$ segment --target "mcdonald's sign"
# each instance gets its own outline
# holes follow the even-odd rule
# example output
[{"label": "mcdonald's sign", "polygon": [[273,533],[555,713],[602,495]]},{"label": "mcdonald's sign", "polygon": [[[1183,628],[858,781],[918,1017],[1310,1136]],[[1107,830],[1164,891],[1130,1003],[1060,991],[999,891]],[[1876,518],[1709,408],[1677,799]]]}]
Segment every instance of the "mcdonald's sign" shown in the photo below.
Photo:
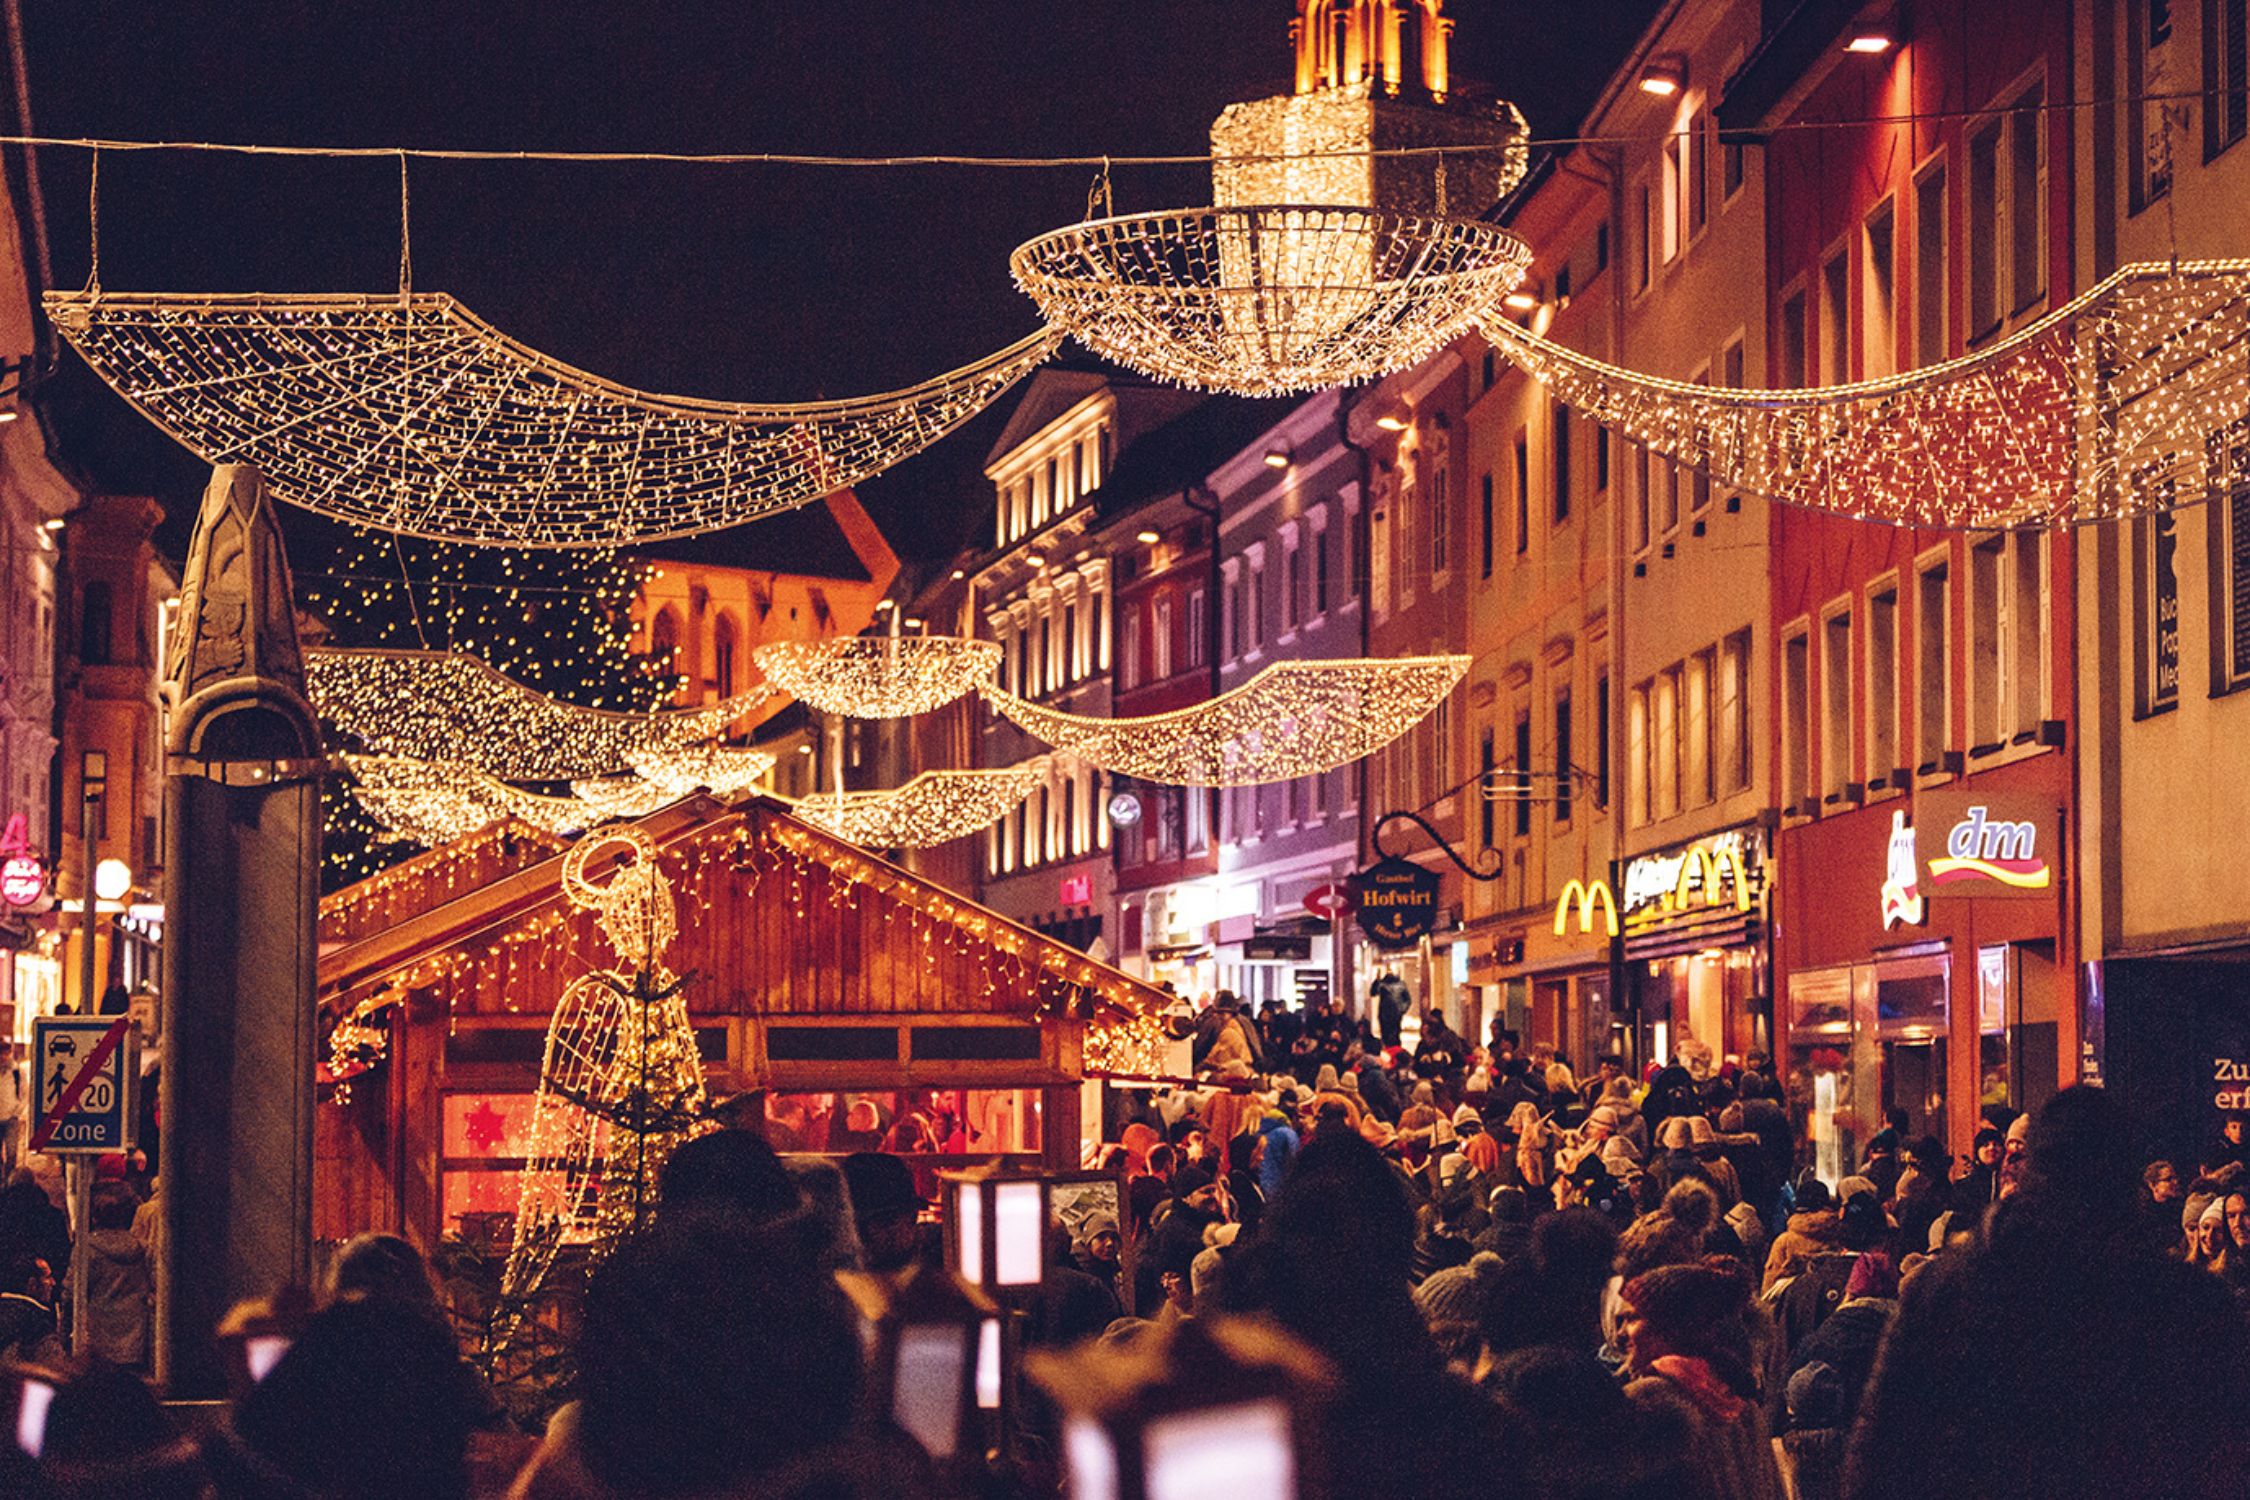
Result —
[{"label": "mcdonald's sign", "polygon": [[1637,857],[1628,862],[1624,871],[1622,911],[1626,921],[1641,925],[1678,914],[1714,909],[1728,909],[1747,914],[1756,908],[1759,885],[1764,877],[1764,851],[1759,829],[1730,830],[1672,850]]},{"label": "mcdonald's sign", "polygon": [[1574,878],[1567,883],[1556,903],[1552,930],[1556,936],[1565,935],[1575,917],[1577,931],[1584,933],[1600,932],[1611,938],[1620,934],[1618,907],[1613,892],[1605,879],[1586,882]]}]

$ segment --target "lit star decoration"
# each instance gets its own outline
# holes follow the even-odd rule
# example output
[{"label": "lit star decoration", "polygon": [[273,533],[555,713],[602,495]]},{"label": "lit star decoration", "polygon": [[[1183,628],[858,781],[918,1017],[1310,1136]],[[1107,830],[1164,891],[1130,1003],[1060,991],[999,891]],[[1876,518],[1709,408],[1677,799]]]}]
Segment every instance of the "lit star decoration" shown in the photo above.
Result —
[{"label": "lit star decoration", "polygon": [[100,376],[157,425],[207,462],[256,462],[277,498],[313,511],[398,534],[516,548],[609,546],[702,534],[803,505],[878,473],[953,431],[1049,356],[1059,337],[1045,329],[988,357],[908,389],[856,399],[796,404],[730,404],[637,391],[578,370],[507,337],[445,295],[143,295],[91,290],[47,294],[47,315]]},{"label": "lit star decoration", "polygon": [[484,1100],[466,1114],[463,1121],[464,1131],[468,1144],[477,1151],[490,1154],[506,1137],[506,1116],[488,1100]]},{"label": "lit star decoration", "polygon": [[1416,364],[1471,329],[1476,319],[1496,311],[1527,270],[1531,247],[1508,231],[1484,222],[1342,206],[1248,206],[1183,209],[1085,222],[1051,232],[1017,247],[1009,262],[1016,281],[1049,322],[1102,356],[1149,375],[1201,389],[1264,397],[1361,383]]},{"label": "lit star decoration", "polygon": [[997,642],[948,636],[879,634],[811,641],[771,642],[751,652],[753,662],[772,686],[823,712],[865,718],[901,718],[926,713],[954,700],[992,678],[1003,655]]},{"label": "lit star decoration", "polygon": [[373,754],[462,765],[505,780],[537,782],[615,775],[631,768],[633,756],[678,749],[714,738],[772,696],[763,686],[706,708],[628,714],[587,708],[539,694],[502,675],[467,653],[372,650],[315,650],[306,654],[309,693],[320,716]]},{"label": "lit star decoration", "polygon": [[993,708],[1033,735],[1106,771],[1144,781],[1207,787],[1256,785],[1323,773],[1371,754],[1410,730],[1456,687],[1471,661],[1465,655],[1410,658],[1278,662],[1213,700],[1171,712],[1143,717],[1097,718],[1053,710],[989,685],[981,690]]},{"label": "lit star decoration", "polygon": [[1563,400],[1636,443],[1731,488],[1859,519],[1950,528],[1987,529],[2069,526],[2147,513],[2230,489],[2250,467],[2250,260],[2130,265],[2024,330],[1960,359],[1858,384],[1797,390],[1727,390],[1640,375],[1539,338],[1501,317],[1482,321],[1490,341]]}]

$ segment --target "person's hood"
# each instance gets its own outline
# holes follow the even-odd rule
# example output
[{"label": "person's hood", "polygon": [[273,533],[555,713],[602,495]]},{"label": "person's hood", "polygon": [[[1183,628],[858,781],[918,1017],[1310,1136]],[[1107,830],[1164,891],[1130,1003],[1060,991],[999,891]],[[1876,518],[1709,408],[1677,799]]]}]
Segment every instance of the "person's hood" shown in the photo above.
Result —
[{"label": "person's hood", "polygon": [[1789,1232],[1818,1239],[1831,1240],[1837,1237],[1841,1222],[1840,1212],[1836,1208],[1794,1212],[1790,1217],[1787,1226]]},{"label": "person's hood", "polygon": [[146,1247],[130,1229],[91,1229],[84,1238],[84,1246],[98,1259],[123,1263],[145,1260],[147,1255]]}]

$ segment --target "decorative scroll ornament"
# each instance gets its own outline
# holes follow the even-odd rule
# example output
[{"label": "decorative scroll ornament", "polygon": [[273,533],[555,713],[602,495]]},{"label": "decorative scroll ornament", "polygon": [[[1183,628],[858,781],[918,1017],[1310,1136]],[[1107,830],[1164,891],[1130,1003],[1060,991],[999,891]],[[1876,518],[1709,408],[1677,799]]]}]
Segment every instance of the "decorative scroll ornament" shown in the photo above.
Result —
[{"label": "decorative scroll ornament", "polygon": [[1183,209],[1094,220],[1057,230],[1023,244],[1010,257],[1015,280],[1051,324],[1105,357],[1158,378],[1260,398],[1358,383],[1413,365],[1492,315],[1523,277],[1532,252],[1520,237],[1484,222],[1339,206],[1252,206]]},{"label": "decorative scroll ornament", "polygon": [[[677,933],[673,894],[647,837],[630,829],[581,842],[565,857],[562,885],[571,905],[596,913],[596,925],[619,959],[618,967],[583,974],[564,991],[548,1027],[513,1240],[503,1279],[502,1306],[520,1311],[501,1318],[496,1343],[506,1343],[565,1242],[591,1241],[598,1253],[645,1222],[656,1206],[656,1186],[663,1163],[677,1146],[707,1126],[702,1067],[680,980],[664,965],[664,955]],[[629,856],[604,882],[589,876],[595,858],[615,856],[621,844]]]},{"label": "decorative scroll ornament", "polygon": [[2034,325],[1966,357],[1884,379],[1802,390],[1726,390],[1639,375],[1542,339],[1498,316],[1483,319],[1484,333],[1500,350],[1570,404],[1636,443],[1732,488],[1857,519],[1965,529],[2068,526],[2151,512],[2230,488],[2250,471],[2250,260],[2129,265]]},{"label": "decorative scroll ornament", "polygon": [[839,402],[739,404],[651,394],[608,382],[515,342],[445,295],[127,295],[89,290],[46,294],[46,312],[96,372],[155,423],[209,462],[256,462],[278,499],[349,522],[436,540],[520,547],[609,546],[702,534],[803,505],[878,473],[953,431],[1049,356],[1060,336],[1045,330],[965,367],[904,390]]},{"label": "decorative scroll ornament", "polygon": [[789,804],[792,813],[802,821],[847,842],[868,849],[929,848],[984,829],[1020,804],[1047,774],[1044,760],[1036,760],[997,770],[960,769],[923,771],[893,790],[809,796]]},{"label": "decorative scroll ornament", "polygon": [[1001,649],[996,642],[948,636],[873,635],[810,641],[771,642],[753,650],[752,660],[771,685],[822,712],[866,718],[904,718],[937,709],[990,680],[1001,662]]},{"label": "decorative scroll ornament", "polygon": [[1145,781],[1194,786],[1255,785],[1322,773],[1369,755],[1408,731],[1452,691],[1472,661],[1465,655],[1412,658],[1278,662],[1216,699],[1168,713],[1136,718],[1102,719],[1059,712],[990,686],[981,690],[992,707],[1032,734],[1100,768]]},{"label": "decorative scroll ornament", "polygon": [[310,693],[321,717],[375,754],[467,766],[508,781],[555,781],[620,774],[631,767],[633,758],[711,740],[771,696],[764,687],[706,708],[642,713],[596,710],[561,702],[507,678],[473,656],[460,653],[334,649],[309,652],[306,665]]}]

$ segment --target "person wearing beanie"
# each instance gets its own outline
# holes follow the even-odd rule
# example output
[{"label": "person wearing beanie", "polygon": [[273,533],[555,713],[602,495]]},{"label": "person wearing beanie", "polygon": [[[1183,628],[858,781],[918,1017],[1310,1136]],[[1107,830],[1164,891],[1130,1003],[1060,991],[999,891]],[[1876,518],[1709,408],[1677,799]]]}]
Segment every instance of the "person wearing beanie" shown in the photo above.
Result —
[{"label": "person wearing beanie", "polygon": [[2185,1259],[2187,1264],[2205,1269],[2216,1269],[2226,1242],[2224,1227],[2225,1197],[2216,1195],[2211,1197],[2188,1235]]},{"label": "person wearing beanie", "polygon": [[1829,1193],[1820,1179],[1808,1175],[1798,1184],[1797,1208],[1769,1248],[1761,1285],[1761,1295],[1770,1296],[1780,1283],[1799,1274],[1812,1256],[1833,1252],[1841,1247],[1841,1214],[1830,1206]]},{"label": "person wearing beanie", "polygon": [[2199,1185],[2188,1193],[2183,1202],[2180,1217],[2180,1238],[2175,1242],[2172,1252],[2175,1258],[2193,1260],[2200,1223],[2206,1210],[2219,1199],[2215,1193]]},{"label": "person wearing beanie", "polygon": [[1697,1478],[1696,1493],[1728,1500],[1783,1500],[1786,1490],[1775,1459],[1768,1423],[1757,1399],[1748,1320],[1750,1289],[1747,1277],[1711,1264],[1664,1265],[1624,1284],[1620,1322],[1627,1399],[1640,1411],[1679,1424],[1686,1441],[1680,1446]]},{"label": "person wearing beanie", "polygon": [[1486,1303],[1503,1263],[1499,1255],[1479,1250],[1465,1263],[1437,1271],[1422,1281],[1412,1295],[1439,1347],[1456,1369],[1465,1375],[1473,1369],[1481,1345]]}]

